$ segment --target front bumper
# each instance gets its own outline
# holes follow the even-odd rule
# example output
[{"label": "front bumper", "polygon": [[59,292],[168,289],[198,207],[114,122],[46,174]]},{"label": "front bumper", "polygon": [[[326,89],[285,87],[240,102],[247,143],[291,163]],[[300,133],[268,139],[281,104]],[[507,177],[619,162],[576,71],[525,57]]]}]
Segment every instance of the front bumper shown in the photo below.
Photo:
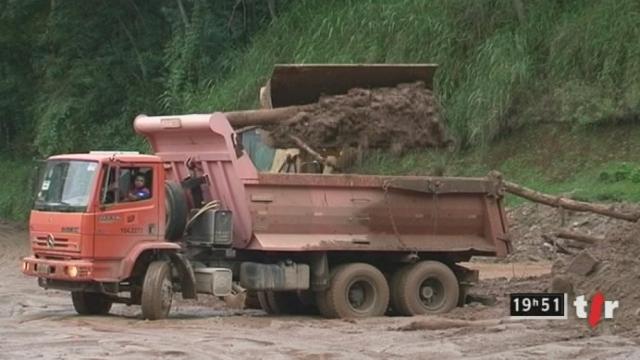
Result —
[{"label": "front bumper", "polygon": [[22,270],[23,274],[36,277],[57,280],[85,282],[91,280],[94,273],[94,266],[93,262],[85,260],[60,260],[42,259],[31,256],[22,259]]}]

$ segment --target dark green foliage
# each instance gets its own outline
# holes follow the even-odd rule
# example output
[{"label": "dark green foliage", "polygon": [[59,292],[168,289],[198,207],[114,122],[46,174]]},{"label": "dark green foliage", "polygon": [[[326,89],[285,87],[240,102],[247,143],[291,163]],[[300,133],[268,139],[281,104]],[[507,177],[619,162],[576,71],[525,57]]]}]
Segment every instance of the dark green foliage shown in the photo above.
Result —
[{"label": "dark green foliage", "polygon": [[624,163],[614,163],[608,168],[599,173],[599,179],[601,182],[608,183],[631,182],[636,184],[640,184],[640,166],[634,164]]},{"label": "dark green foliage", "polygon": [[43,1],[31,0],[0,0],[0,40],[4,48],[0,59],[0,110],[3,116],[0,126],[0,149],[23,156],[47,156],[54,153],[81,152],[93,149],[146,149],[142,140],[135,137],[131,124],[134,117],[140,113],[154,114],[192,111],[191,100],[200,88],[211,86],[225,67],[223,55],[231,49],[244,46],[252,34],[271,19],[267,1],[160,0],[156,1],[130,0]]},{"label": "dark green foliage", "polygon": [[190,112],[194,110],[191,99],[203,88],[210,89],[227,66],[223,56],[232,49],[244,47],[254,33],[267,24],[272,17],[268,1],[250,0],[74,0],[56,1],[34,0],[0,0],[0,165],[5,171],[0,174],[0,217],[25,219],[31,198],[24,196],[30,172],[30,157],[43,158],[52,154],[114,149],[147,151],[146,143],[134,134],[131,121],[140,113],[152,114]]}]

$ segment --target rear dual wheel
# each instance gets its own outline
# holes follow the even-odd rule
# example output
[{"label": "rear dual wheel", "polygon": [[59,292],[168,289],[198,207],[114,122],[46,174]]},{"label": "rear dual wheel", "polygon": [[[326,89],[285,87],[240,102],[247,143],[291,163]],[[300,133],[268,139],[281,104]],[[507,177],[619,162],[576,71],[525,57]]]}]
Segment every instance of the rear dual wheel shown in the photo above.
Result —
[{"label": "rear dual wheel", "polygon": [[389,287],[383,274],[374,266],[364,263],[352,263],[337,266],[331,273],[329,288],[316,294],[316,303],[322,315],[331,318],[358,318],[380,316],[384,315],[389,303]]},{"label": "rear dual wheel", "polygon": [[408,316],[426,314],[438,314],[448,312],[457,306],[459,298],[459,285],[456,276],[448,266],[438,261],[423,261],[415,264],[408,265],[396,271],[391,280],[391,300],[393,310],[398,314]]}]

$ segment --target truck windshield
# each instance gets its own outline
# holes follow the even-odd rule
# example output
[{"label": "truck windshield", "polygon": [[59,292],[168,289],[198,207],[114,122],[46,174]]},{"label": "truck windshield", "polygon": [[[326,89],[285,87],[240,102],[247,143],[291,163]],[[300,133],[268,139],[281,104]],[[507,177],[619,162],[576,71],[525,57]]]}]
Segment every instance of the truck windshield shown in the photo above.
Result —
[{"label": "truck windshield", "polygon": [[44,211],[75,212],[85,212],[88,204],[92,184],[97,172],[98,166],[98,162],[65,160],[50,160],[47,165],[37,194],[34,209]]}]

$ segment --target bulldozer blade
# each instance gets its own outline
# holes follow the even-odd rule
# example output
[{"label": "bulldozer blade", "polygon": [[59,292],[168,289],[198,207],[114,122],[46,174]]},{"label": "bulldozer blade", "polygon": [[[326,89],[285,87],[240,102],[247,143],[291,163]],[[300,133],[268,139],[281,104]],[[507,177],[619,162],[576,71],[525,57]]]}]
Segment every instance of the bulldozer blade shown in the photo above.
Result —
[{"label": "bulldozer blade", "polygon": [[274,108],[308,104],[317,102],[321,95],[336,95],[346,93],[349,89],[358,87],[363,88],[392,87],[404,83],[423,81],[428,89],[433,89],[433,78],[437,65],[433,64],[311,64],[307,65],[293,64],[279,64],[274,67],[272,75],[266,86],[261,89],[260,100],[262,108]]}]

